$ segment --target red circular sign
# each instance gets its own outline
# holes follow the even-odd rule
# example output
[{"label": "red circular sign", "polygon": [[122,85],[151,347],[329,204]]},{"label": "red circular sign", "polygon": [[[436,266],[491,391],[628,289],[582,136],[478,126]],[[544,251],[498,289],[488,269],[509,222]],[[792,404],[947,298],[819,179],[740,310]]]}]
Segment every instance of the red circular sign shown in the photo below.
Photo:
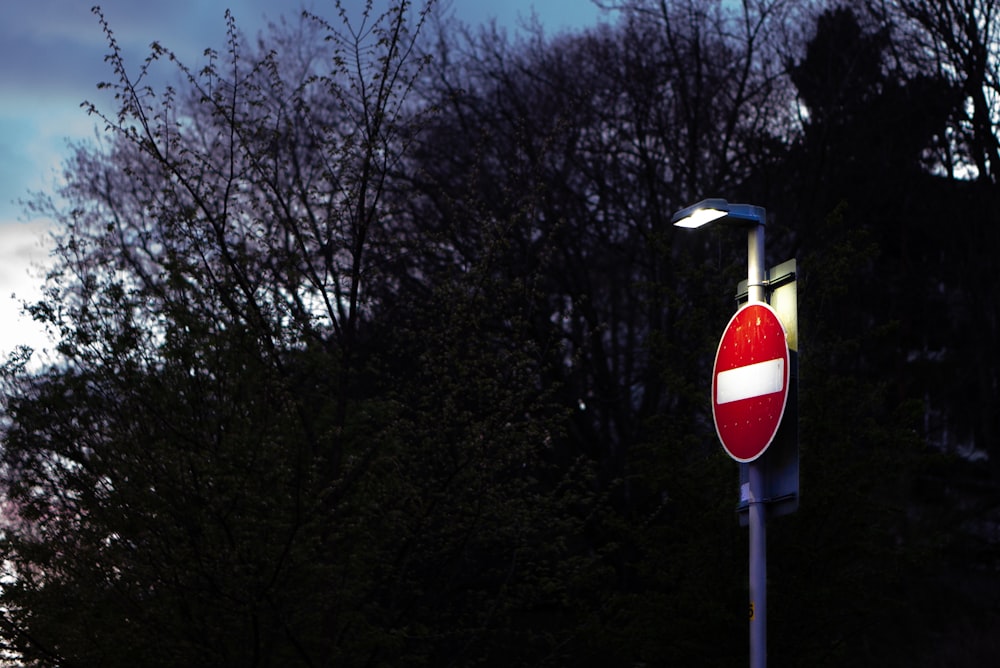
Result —
[{"label": "red circular sign", "polygon": [[728,454],[737,461],[750,462],[759,457],[771,443],[782,419],[788,394],[789,376],[789,355],[785,330],[775,311],[766,303],[751,303],[736,312],[725,329],[719,345],[713,370],[712,394],[713,414],[717,433]]}]

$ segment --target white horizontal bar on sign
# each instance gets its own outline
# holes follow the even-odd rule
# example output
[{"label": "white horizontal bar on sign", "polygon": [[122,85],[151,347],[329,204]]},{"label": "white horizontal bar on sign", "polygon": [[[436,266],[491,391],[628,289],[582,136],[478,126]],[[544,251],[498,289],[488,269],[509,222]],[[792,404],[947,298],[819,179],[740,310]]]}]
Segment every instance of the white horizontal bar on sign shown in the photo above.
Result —
[{"label": "white horizontal bar on sign", "polygon": [[716,400],[719,405],[731,402],[779,392],[783,389],[784,381],[784,358],[777,358],[770,360],[756,363],[724,371],[717,374],[716,383]]}]

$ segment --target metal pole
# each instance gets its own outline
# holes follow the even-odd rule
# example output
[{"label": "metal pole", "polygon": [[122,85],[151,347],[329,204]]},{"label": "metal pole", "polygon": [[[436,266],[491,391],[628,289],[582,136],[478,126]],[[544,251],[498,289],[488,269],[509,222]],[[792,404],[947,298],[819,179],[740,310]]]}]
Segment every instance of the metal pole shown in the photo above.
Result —
[{"label": "metal pole", "polygon": [[765,225],[762,219],[761,222],[750,227],[748,237],[748,303],[765,302],[765,272],[764,268],[765,258]]},{"label": "metal pole", "polygon": [[766,622],[767,616],[766,593],[766,508],[762,499],[763,477],[762,466],[758,460],[749,464],[750,499],[748,508],[749,518],[749,583],[750,605],[750,668],[767,668],[767,641]]},{"label": "metal pole", "polygon": [[[766,539],[766,514],[763,464],[759,458],[749,464],[749,498],[748,519],[749,541],[749,603],[750,625],[750,668],[767,668],[767,644]],[[764,254],[765,223],[763,219],[751,228],[748,235],[748,303],[765,302]]]}]

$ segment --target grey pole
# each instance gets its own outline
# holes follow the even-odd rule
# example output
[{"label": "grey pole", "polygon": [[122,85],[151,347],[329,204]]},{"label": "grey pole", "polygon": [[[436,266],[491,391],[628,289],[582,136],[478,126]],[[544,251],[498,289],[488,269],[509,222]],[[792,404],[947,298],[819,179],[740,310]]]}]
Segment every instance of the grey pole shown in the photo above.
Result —
[{"label": "grey pole", "polygon": [[[749,604],[750,626],[750,668],[766,668],[767,662],[766,543],[766,514],[763,464],[759,458],[749,463],[749,496],[748,519],[749,541]],[[765,220],[763,214],[759,222],[750,228],[748,236],[748,303],[765,302],[764,254],[765,250]]]}]

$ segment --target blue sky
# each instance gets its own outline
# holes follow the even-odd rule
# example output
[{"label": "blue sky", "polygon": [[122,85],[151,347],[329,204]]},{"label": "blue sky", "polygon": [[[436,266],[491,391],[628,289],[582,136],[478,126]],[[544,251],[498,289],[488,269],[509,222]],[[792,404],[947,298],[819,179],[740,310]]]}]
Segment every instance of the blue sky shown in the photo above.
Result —
[{"label": "blue sky", "polygon": [[[108,47],[91,6],[99,3],[128,60],[136,66],[146,54],[148,46],[154,39],[195,65],[206,47],[223,48],[225,35],[224,11],[230,7],[241,31],[253,36],[269,21],[303,6],[287,0],[171,0],[167,2],[122,0],[7,0],[0,9],[0,355],[4,356],[19,342],[42,348],[46,342],[30,321],[19,316],[19,301],[37,295],[39,265],[46,259],[45,237],[48,221],[27,219],[18,201],[31,191],[52,190],[70,142],[94,137],[96,122],[79,107],[83,100],[99,100],[96,83],[112,77],[103,59]],[[444,10],[472,27],[494,19],[507,30],[516,30],[520,22],[535,14],[548,33],[585,28],[606,17],[591,0],[441,0]],[[333,1],[310,0],[305,4],[318,13],[332,17]],[[345,7],[361,7],[363,0],[344,0]]]}]

